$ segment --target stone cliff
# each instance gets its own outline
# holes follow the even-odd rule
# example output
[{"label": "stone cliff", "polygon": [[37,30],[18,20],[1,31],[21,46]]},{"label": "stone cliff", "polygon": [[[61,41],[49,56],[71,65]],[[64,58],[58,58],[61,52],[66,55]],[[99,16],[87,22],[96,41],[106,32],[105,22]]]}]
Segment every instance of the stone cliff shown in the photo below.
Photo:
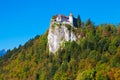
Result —
[{"label": "stone cliff", "polygon": [[71,29],[72,27],[72,29],[75,27],[68,25],[70,24],[64,24],[55,22],[51,22],[48,34],[48,38],[49,52],[55,53],[60,47],[62,43],[63,45],[63,42],[68,41],[76,41],[76,39],[77,39],[75,34]]}]

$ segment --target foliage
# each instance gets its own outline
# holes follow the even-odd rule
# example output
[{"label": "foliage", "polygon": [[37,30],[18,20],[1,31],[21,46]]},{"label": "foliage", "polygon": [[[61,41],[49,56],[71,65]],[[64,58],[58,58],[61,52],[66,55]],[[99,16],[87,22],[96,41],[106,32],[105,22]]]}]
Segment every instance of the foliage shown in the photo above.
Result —
[{"label": "foliage", "polygon": [[[120,25],[116,26],[109,24],[104,24],[96,26],[93,23],[89,18],[85,23],[84,27],[78,28],[79,29],[74,29],[69,25],[65,25],[68,29],[74,31],[75,34],[82,36],[76,41],[68,42],[64,42],[64,43],[61,47],[55,54],[49,53],[47,39],[48,31],[43,35],[39,36],[38,34],[35,38],[29,40],[25,45],[21,45],[17,48],[15,48],[12,50],[8,50],[6,55],[0,58],[0,79],[3,80],[119,80],[120,78]],[[54,27],[59,26],[61,25],[59,24],[54,24]],[[78,20],[80,23],[79,19],[79,15]]]},{"label": "foliage", "polygon": [[77,27],[80,28],[81,28],[82,24],[80,17],[80,15],[78,15],[77,20]]}]

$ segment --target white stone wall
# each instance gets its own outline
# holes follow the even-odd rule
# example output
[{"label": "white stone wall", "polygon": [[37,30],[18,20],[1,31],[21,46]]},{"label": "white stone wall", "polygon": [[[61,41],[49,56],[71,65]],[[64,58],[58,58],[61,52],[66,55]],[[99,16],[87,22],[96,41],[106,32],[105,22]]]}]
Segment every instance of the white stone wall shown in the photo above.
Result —
[{"label": "white stone wall", "polygon": [[73,26],[73,16],[69,16],[69,21]]},{"label": "white stone wall", "polygon": [[61,22],[61,20],[62,22],[61,17],[57,17],[56,20],[57,22]]}]

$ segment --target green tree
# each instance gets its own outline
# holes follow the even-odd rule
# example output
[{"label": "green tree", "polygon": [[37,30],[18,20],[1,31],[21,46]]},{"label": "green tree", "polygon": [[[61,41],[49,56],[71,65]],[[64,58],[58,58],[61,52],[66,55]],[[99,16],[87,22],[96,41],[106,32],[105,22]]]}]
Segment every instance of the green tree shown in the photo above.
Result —
[{"label": "green tree", "polygon": [[82,23],[81,20],[80,15],[78,15],[77,20],[77,27],[80,28],[81,28],[82,24],[81,26]]},{"label": "green tree", "polygon": [[110,62],[112,67],[119,67],[120,65],[120,54],[118,53],[115,55],[114,55]]},{"label": "green tree", "polygon": [[114,45],[110,45],[108,49],[108,50],[111,54],[115,54],[116,52],[117,47]]},{"label": "green tree", "polygon": [[92,50],[89,55],[89,57],[97,61],[99,59],[98,56],[99,56],[97,51],[96,50]]},{"label": "green tree", "polygon": [[89,70],[87,70],[83,71],[81,77],[77,77],[79,78],[81,78],[76,80],[95,80],[95,75],[96,71],[93,69]]},{"label": "green tree", "polygon": [[96,79],[94,80],[109,80],[108,76],[107,75],[102,73],[103,72],[98,72],[96,75]]},{"label": "green tree", "polygon": [[91,21],[90,19],[90,17],[85,23],[85,26],[87,26],[93,23]]}]

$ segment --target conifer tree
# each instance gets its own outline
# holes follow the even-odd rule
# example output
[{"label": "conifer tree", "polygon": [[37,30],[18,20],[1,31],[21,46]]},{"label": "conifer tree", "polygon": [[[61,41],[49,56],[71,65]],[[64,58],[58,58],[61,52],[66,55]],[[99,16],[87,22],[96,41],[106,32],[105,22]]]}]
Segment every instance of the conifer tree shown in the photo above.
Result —
[{"label": "conifer tree", "polygon": [[86,21],[85,26],[91,25],[90,24],[92,23],[90,19],[90,18]]},{"label": "conifer tree", "polygon": [[77,27],[80,28],[81,28],[81,22],[82,24],[81,20],[80,15],[78,15],[77,20]]}]

